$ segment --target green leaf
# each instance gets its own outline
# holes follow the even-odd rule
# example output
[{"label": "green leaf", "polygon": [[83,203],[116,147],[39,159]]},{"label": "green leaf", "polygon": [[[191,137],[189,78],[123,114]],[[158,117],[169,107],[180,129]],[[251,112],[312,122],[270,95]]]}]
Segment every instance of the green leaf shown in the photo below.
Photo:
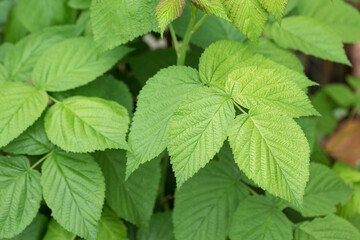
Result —
[{"label": "green leaf", "polygon": [[[4,37],[4,41],[14,43],[18,42],[20,40],[25,37],[28,33],[28,31],[19,19],[16,9],[18,7],[15,5],[15,7],[9,12],[7,24],[5,30],[3,37]],[[16,2],[12,0],[10,1],[13,1],[16,5]]]},{"label": "green leaf", "polygon": [[180,190],[176,192],[174,212],[173,218],[174,222],[175,234],[177,240],[186,240],[190,239],[203,240],[212,240],[225,239],[229,232],[234,212],[242,199],[249,195],[248,191],[240,180],[240,171],[232,159],[226,159],[219,161],[214,160],[192,178],[184,184]]},{"label": "green leaf", "polygon": [[152,161],[143,165],[125,181],[126,156],[124,151],[116,150],[108,150],[104,152],[98,152],[94,154],[95,158],[101,167],[105,176],[107,190],[106,191],[106,198],[109,205],[116,213],[119,216],[132,223],[142,227],[146,227],[152,214],[158,190],[160,179],[160,170],[159,161],[157,160]]},{"label": "green leaf", "polygon": [[42,166],[42,172],[41,183],[43,187],[43,192],[44,198],[47,204],[52,211],[52,215],[65,229],[74,233],[79,236],[90,240],[95,239],[97,235],[98,221],[100,218],[105,195],[105,187],[104,178],[98,165],[90,155],[66,153],[60,151],[56,151],[51,154]]},{"label": "green leaf", "polygon": [[350,75],[346,77],[346,80],[350,86],[356,90],[360,90],[360,77],[354,77]]},{"label": "green leaf", "polygon": [[303,53],[315,56],[323,59],[345,64],[347,65],[351,65],[346,56],[340,37],[327,26],[317,20],[303,16],[295,16],[282,19],[281,28],[277,23],[266,26],[265,34],[271,37],[279,45],[285,48],[289,48],[302,51]]},{"label": "green leaf", "polygon": [[127,177],[138,168],[140,164],[147,162],[159,155],[166,147],[166,134],[169,127],[169,121],[181,100],[188,93],[193,89],[201,86],[201,81],[198,72],[194,69],[188,67],[178,66],[174,66],[160,71],[152,78],[148,80],[146,85],[141,91],[138,97],[137,107],[130,130],[129,139],[129,145],[131,149],[127,154],[128,161],[126,173]]},{"label": "green leaf", "polygon": [[91,4],[91,0],[69,0],[67,4],[69,6],[74,9],[80,9],[82,10],[90,8]]},{"label": "green leaf", "polygon": [[44,233],[46,230],[47,225],[49,221],[47,217],[42,214],[38,213],[35,218],[29,226],[23,231],[18,235],[13,238],[10,239],[13,240],[37,240],[42,239],[42,237]]},{"label": "green leaf", "polygon": [[344,84],[336,83],[332,84],[324,87],[324,89],[325,93],[339,105],[343,107],[348,108],[350,107],[355,103],[357,94],[353,92],[352,91],[349,87]]},{"label": "green leaf", "polygon": [[222,2],[223,1],[205,0],[191,0],[192,3],[198,8],[205,12],[205,13],[210,15],[211,14],[224,19],[228,21],[229,20],[224,6]]},{"label": "green leaf", "polygon": [[[212,15],[208,15],[206,19],[191,37],[190,42],[200,47],[205,49],[214,42],[222,40],[244,41],[246,38],[242,33],[237,30],[235,26],[228,21]],[[183,38],[184,38],[186,31],[188,25],[190,20],[191,15],[190,7],[186,7],[181,17],[174,21],[173,25],[177,34]],[[199,21],[206,14],[203,12],[198,12],[196,17],[196,21]]]},{"label": "green leaf", "polygon": [[54,25],[59,25],[67,23],[71,23],[75,16],[75,13],[71,9],[67,7],[67,0],[58,0],[54,1],[50,0],[18,0],[18,4],[16,10],[18,17],[22,24],[31,32],[32,32]]},{"label": "green leaf", "polygon": [[12,140],[17,137],[37,120],[46,107],[47,106],[48,98],[46,92],[37,89],[27,84],[23,83],[4,82],[0,82],[0,110],[1,114],[0,121],[0,147],[7,145]]},{"label": "green leaf", "polygon": [[358,230],[349,222],[341,218],[334,215],[331,215],[324,218],[317,218],[310,222],[305,222],[298,226],[295,232],[295,240],[351,240],[360,239],[360,234]]},{"label": "green leaf", "polygon": [[2,149],[3,151],[15,154],[40,155],[50,152],[54,146],[50,142],[45,132],[43,118],[40,118],[30,127],[23,133],[18,137],[12,141],[6,146]]},{"label": "green leaf", "polygon": [[174,113],[171,119],[167,137],[168,141],[167,145],[173,169],[175,173],[177,185],[179,187],[190,178],[210,161],[220,149],[227,137],[227,131],[229,126],[235,115],[233,104],[229,96],[215,88],[202,87],[194,90],[183,99]]},{"label": "green leaf", "polygon": [[290,0],[260,0],[260,2],[263,8],[265,8],[268,12],[274,16],[276,20],[280,23],[283,15],[285,11],[287,5],[289,1]]},{"label": "green leaf", "polygon": [[6,56],[11,50],[14,46],[14,44],[5,42],[6,43],[2,43],[0,47],[0,62],[1,64],[4,60]]},{"label": "green leaf", "polygon": [[258,0],[240,0],[242,1],[234,0],[224,0],[223,4],[227,12],[228,17],[238,29],[252,41],[257,42],[262,33],[266,20],[267,22],[268,15],[262,7]]},{"label": "green leaf", "polygon": [[14,46],[8,53],[4,60],[4,65],[9,72],[9,80],[18,81],[27,81],[31,80],[31,75],[36,62],[39,58],[44,52],[55,44],[67,38],[75,37],[81,33],[82,29],[78,26],[61,26],[48,28],[44,30],[31,34],[17,42]]},{"label": "green leaf", "polygon": [[293,81],[301,88],[303,88],[314,85],[315,83],[309,80],[307,77],[300,73],[289,69],[282,65],[276,63],[258,54],[254,53],[246,43],[230,41],[218,41],[205,50],[200,59],[199,70],[202,81],[208,85],[213,85],[218,86],[223,89],[230,73],[240,68],[245,67],[257,66],[266,69],[276,69]]},{"label": "green leaf", "polygon": [[284,74],[276,69],[264,69],[257,67],[245,67],[234,71],[229,76],[225,87],[228,94],[238,103],[248,109],[250,109],[258,105],[277,109],[278,111],[291,117],[297,117],[315,115],[319,115],[312,105],[309,99],[300,87],[299,87]]},{"label": "green leaf", "polygon": [[154,214],[150,220],[149,228],[148,229],[142,228],[139,229],[137,234],[138,240],[175,240],[173,229],[172,216],[172,212],[168,211],[166,212],[158,213]]},{"label": "green leaf", "polygon": [[258,48],[256,52],[273,61],[276,63],[283,65],[288,68],[295,71],[299,72],[303,72],[304,71],[304,67],[298,57],[290,51],[282,48],[278,46],[271,41],[264,38],[260,38],[259,44]]},{"label": "green leaf", "polygon": [[47,231],[43,239],[44,240],[74,240],[75,235],[74,234],[69,232],[63,228],[60,224],[53,219],[52,218],[47,228]]},{"label": "green leaf", "polygon": [[121,148],[126,149],[128,148],[125,137],[128,130],[129,119],[127,110],[122,106],[115,102],[93,97],[86,97],[76,96],[57,103],[48,110],[45,117],[45,129],[48,136],[51,141],[58,146],[67,151],[74,152],[92,152],[96,150],[104,150],[108,148]]},{"label": "green leaf", "polygon": [[249,240],[293,240],[292,227],[290,222],[282,211],[274,205],[272,201],[263,196],[253,196],[246,199],[240,203],[234,214],[233,221],[231,226],[230,235],[231,240],[240,240],[244,239]]},{"label": "green leaf", "polygon": [[299,118],[295,119],[295,120],[299,126],[300,126],[304,133],[309,143],[310,149],[312,154],[314,147],[315,149],[315,143],[317,144],[316,126],[318,122],[318,118],[316,117],[301,117],[303,118]]},{"label": "green leaf", "polygon": [[305,190],[303,208],[301,212],[304,217],[313,217],[318,216],[327,215],[336,211],[336,204],[340,203],[345,204],[349,198],[351,193],[352,193],[352,189],[345,184],[343,180],[327,167],[313,162],[310,166],[310,177],[309,182]]},{"label": "green leaf", "polygon": [[79,38],[69,39],[55,45],[43,54],[39,59],[35,66],[32,78],[36,87],[55,92],[68,90],[80,86],[84,85],[94,80],[112,67],[120,59],[130,52],[130,49],[126,47],[119,47],[98,56],[96,49],[93,47],[94,43],[91,37],[83,37]]},{"label": "green leaf", "polygon": [[127,229],[126,227],[119,217],[116,216],[110,209],[106,208],[105,208],[103,213],[99,222],[99,227],[97,239],[100,240],[127,240]]},{"label": "green leaf", "polygon": [[301,15],[311,17],[321,22],[326,24],[338,33],[343,42],[352,43],[360,41],[360,15],[357,9],[353,7],[346,2],[341,0],[333,0],[330,2],[327,0],[303,0],[299,2],[297,7]]},{"label": "green leaf", "polygon": [[115,0],[93,0],[91,7],[91,19],[95,42],[102,51],[108,50],[132,40],[135,38],[153,30],[159,31],[159,27],[154,12],[154,10],[158,2],[157,0],[135,0],[131,1]]},{"label": "green leaf", "polygon": [[333,167],[333,171],[344,180],[347,184],[360,183],[360,172],[349,165],[345,163],[339,161],[335,163]]},{"label": "green leaf", "polygon": [[12,157],[4,157],[0,156],[0,234],[0,238],[11,238],[23,231],[34,219],[38,211],[42,197],[42,192],[40,182],[40,173],[36,170],[30,169],[30,164],[28,159],[22,156]]},{"label": "green leaf", "polygon": [[168,24],[169,24],[175,19],[181,15],[185,6],[185,0],[161,0],[158,4],[155,9],[155,13],[160,29],[162,35],[164,31]]},{"label": "green leaf", "polygon": [[294,120],[268,108],[264,107],[255,107],[246,114],[239,115],[233,123],[229,131],[229,141],[234,154],[235,160],[243,172],[258,185],[273,195],[278,196],[295,204],[301,207],[305,188],[309,175],[309,155],[310,151],[308,143],[304,134],[301,129]]}]

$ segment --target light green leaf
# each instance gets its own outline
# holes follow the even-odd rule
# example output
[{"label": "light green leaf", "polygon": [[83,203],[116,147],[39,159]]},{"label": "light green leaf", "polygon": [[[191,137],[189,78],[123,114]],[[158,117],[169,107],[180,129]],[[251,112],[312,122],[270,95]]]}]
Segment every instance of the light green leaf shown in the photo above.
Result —
[{"label": "light green leaf", "polygon": [[211,14],[229,21],[225,8],[222,2],[223,1],[205,0],[191,0],[191,1],[195,6],[203,11],[207,14]]},{"label": "light green leaf", "polygon": [[0,82],[0,110],[1,114],[0,119],[0,147],[7,145],[12,140],[17,137],[37,120],[46,107],[48,100],[46,92],[37,89],[27,84],[23,83],[4,82]]},{"label": "light green leaf", "polygon": [[350,75],[346,77],[346,80],[349,85],[356,90],[360,90],[360,77],[354,77]]},{"label": "light green leaf", "polygon": [[258,105],[262,106],[262,105],[277,109],[278,111],[291,117],[297,117],[315,115],[319,115],[304,92],[292,81],[280,71],[276,69],[264,69],[257,67],[245,67],[234,71],[229,76],[225,87],[227,92],[237,103],[246,108],[250,109]]},{"label": "light green leaf", "polygon": [[353,92],[352,91],[349,87],[344,84],[336,83],[332,84],[324,87],[324,89],[325,93],[339,105],[343,107],[348,108],[350,107],[355,103],[357,94]]},{"label": "light green leaf", "polygon": [[125,174],[126,160],[125,151],[115,150],[108,150],[104,152],[98,152],[94,154],[95,158],[101,167],[105,176],[107,190],[106,191],[106,198],[109,205],[116,213],[119,216],[132,223],[142,227],[147,227],[150,218],[153,210],[158,190],[160,179],[160,168],[158,159],[150,162],[143,165],[125,181]]},{"label": "light green leaf", "polygon": [[175,19],[181,15],[185,6],[185,0],[161,0],[158,4],[155,9],[155,14],[160,27],[160,30],[162,34],[167,26],[169,24]]},{"label": "light green leaf", "polygon": [[53,147],[46,135],[44,127],[44,122],[42,117],[30,127],[23,133],[18,137],[12,141],[6,146],[2,149],[3,151],[15,154],[40,155],[50,152]]},{"label": "light green leaf", "polygon": [[47,217],[42,214],[38,213],[35,218],[29,226],[23,231],[18,235],[13,238],[10,239],[13,240],[37,240],[42,239],[42,237],[44,233],[46,230],[47,225],[49,221]]},{"label": "light green leaf", "polygon": [[252,41],[257,42],[262,33],[266,20],[267,22],[268,15],[262,7],[258,0],[240,0],[242,1],[234,0],[223,0],[223,4],[227,12],[228,17],[239,30],[244,34]]},{"label": "light green leaf", "polygon": [[34,71],[32,76],[35,86],[42,88],[48,91],[63,91],[84,85],[94,80],[112,67],[120,59],[130,52],[130,49],[126,47],[119,47],[98,56],[96,49],[93,47],[94,43],[91,37],[82,37],[65,40],[49,49],[45,54],[41,56],[35,66]]},{"label": "light green leaf", "polygon": [[265,8],[268,12],[274,16],[276,20],[280,23],[283,15],[285,11],[287,5],[289,1],[290,0],[260,0],[260,2],[263,8]]},{"label": "light green leaf", "polygon": [[45,117],[45,129],[48,136],[51,141],[58,146],[67,151],[74,152],[92,152],[96,150],[104,150],[108,148],[121,148],[126,149],[128,148],[125,137],[128,130],[129,119],[127,110],[122,106],[115,102],[93,97],[86,97],[76,96],[57,103],[49,109]]},{"label": "light green leaf", "polygon": [[30,165],[29,160],[25,157],[20,156],[14,157],[4,157],[0,156],[0,238],[10,238],[22,232],[34,219],[38,211],[42,197],[42,192],[40,182],[40,174],[37,170],[29,169]]},{"label": "light green leaf", "polygon": [[230,235],[231,240],[244,240],[242,239],[251,240],[293,240],[292,227],[290,222],[282,211],[269,199],[263,196],[253,196],[246,199],[240,203],[234,214],[233,221],[231,226]]},{"label": "light green leaf", "polygon": [[178,66],[174,66],[160,71],[152,78],[148,80],[146,85],[141,91],[138,97],[137,107],[130,130],[129,139],[129,145],[131,149],[127,154],[128,161],[126,173],[127,177],[137,169],[140,164],[147,162],[159,155],[166,147],[166,135],[169,125],[169,121],[181,100],[188,93],[193,89],[201,86],[201,81],[198,72],[194,69],[188,67]]},{"label": "light green leaf", "polygon": [[194,90],[183,99],[174,113],[171,119],[167,137],[168,141],[167,145],[169,153],[171,157],[171,162],[175,175],[178,188],[190,178],[210,161],[220,149],[226,139],[228,127],[235,116],[235,112],[233,104],[229,96],[223,92],[214,88],[202,87]]},{"label": "light green leaf", "polygon": [[52,218],[47,228],[47,231],[43,239],[44,240],[74,240],[75,235],[74,234],[69,232],[63,228],[60,224],[53,219]]},{"label": "light green leaf", "polygon": [[295,232],[295,240],[351,240],[360,239],[360,234],[358,230],[349,222],[341,218],[334,215],[331,215],[324,218],[317,218],[310,222],[305,222],[298,226]]},{"label": "light green leaf", "polygon": [[108,50],[132,40],[135,38],[153,30],[159,31],[159,27],[154,12],[155,7],[159,1],[155,0],[134,0],[130,1],[120,0],[93,0],[91,7],[91,19],[95,42],[102,51]]},{"label": "light green leaf", "polygon": [[271,37],[279,45],[285,48],[289,48],[302,51],[303,53],[315,56],[323,59],[345,64],[352,65],[347,58],[341,42],[341,38],[327,26],[322,23],[310,18],[303,16],[294,16],[285,18],[282,20],[281,27],[276,23],[266,27],[265,34]]},{"label": "light green leaf", "polygon": [[309,182],[305,190],[304,199],[303,209],[301,212],[304,217],[312,217],[325,215],[336,212],[336,204],[340,203],[345,204],[349,198],[351,193],[352,193],[352,189],[346,185],[340,177],[336,176],[335,173],[325,166],[315,163],[310,164],[310,177]]},{"label": "light green leaf", "polygon": [[116,216],[110,209],[106,208],[105,208],[103,213],[99,222],[99,227],[97,239],[100,240],[127,240],[127,229],[126,227],[119,217]]},{"label": "light green leaf", "polygon": [[5,42],[1,44],[0,49],[0,63],[4,63],[3,62],[6,56],[11,50],[14,46],[14,44],[6,42]]},{"label": "light green leaf", "polygon": [[360,183],[360,171],[359,171],[355,169],[351,166],[345,163],[339,161],[335,163],[333,167],[333,171],[344,180],[347,184]]},{"label": "light green leaf", "polygon": [[174,213],[173,218],[174,222],[175,234],[177,240],[187,240],[191,239],[202,240],[212,240],[225,239],[229,232],[234,213],[241,200],[249,195],[248,191],[240,180],[240,171],[232,159],[224,159],[220,161],[214,160],[192,178],[184,184],[180,190],[176,192]]},{"label": "light green leaf", "polygon": [[98,221],[100,218],[105,196],[105,187],[104,178],[98,165],[90,155],[66,153],[60,151],[56,151],[51,154],[42,166],[42,172],[41,183],[43,187],[43,192],[44,198],[47,204],[52,211],[52,216],[67,230],[72,232],[81,237],[91,240],[96,239],[97,235]]},{"label": "light green leaf", "polygon": [[82,10],[90,8],[91,4],[91,0],[69,0],[67,4],[69,6],[74,9],[80,9]]},{"label": "light green leaf", "polygon": [[353,7],[346,2],[341,0],[334,0],[330,1],[326,0],[300,0],[297,7],[301,15],[311,17],[321,22],[326,24],[338,33],[343,42],[352,43],[360,41],[360,15],[357,9]]},{"label": "light green leaf", "polygon": [[18,4],[16,8],[17,15],[22,24],[31,32],[32,32],[54,25],[61,25],[67,23],[71,23],[75,17],[75,12],[66,6],[67,0],[55,0],[57,1],[49,0],[18,0]]},{"label": "light green leaf", "polygon": [[39,58],[44,52],[55,44],[67,38],[75,37],[81,33],[82,28],[78,26],[68,25],[70,26],[61,26],[48,28],[38,32],[31,34],[17,42],[14,46],[8,53],[4,60],[4,65],[9,72],[9,80],[18,81],[27,81],[31,80],[31,75],[36,62]]},{"label": "light green leaf", "polygon": [[265,107],[255,107],[246,114],[239,115],[233,123],[229,131],[229,141],[234,154],[235,160],[243,172],[258,185],[273,195],[278,196],[295,204],[301,207],[305,188],[309,175],[309,158],[310,151],[308,143],[304,134],[300,128],[293,119],[282,115],[277,112]]},{"label": "light green leaf", "polygon": [[224,89],[229,74],[235,70],[245,67],[257,66],[266,69],[276,69],[293,81],[301,88],[303,88],[314,85],[315,83],[309,80],[307,77],[300,73],[289,69],[282,65],[276,63],[258,54],[254,53],[246,43],[230,41],[218,41],[205,50],[200,59],[199,70],[202,81],[208,85],[215,85]]},{"label": "light green leaf", "polygon": [[[191,37],[190,42],[202,48],[206,48],[214,42],[222,40],[244,41],[246,38],[242,33],[237,30],[235,26],[228,21],[212,15],[208,15],[206,19]],[[188,24],[189,24],[191,14],[190,7],[185,7],[184,11],[181,17],[174,21],[173,25],[177,34],[183,38],[184,38]],[[205,13],[199,11],[196,17],[196,21],[199,21],[203,16],[204,18]]]},{"label": "light green leaf", "polygon": [[148,229],[142,228],[139,229],[137,234],[138,240],[175,240],[173,229],[172,216],[172,212],[168,211],[166,212],[158,213],[154,214],[150,220],[149,228]]}]

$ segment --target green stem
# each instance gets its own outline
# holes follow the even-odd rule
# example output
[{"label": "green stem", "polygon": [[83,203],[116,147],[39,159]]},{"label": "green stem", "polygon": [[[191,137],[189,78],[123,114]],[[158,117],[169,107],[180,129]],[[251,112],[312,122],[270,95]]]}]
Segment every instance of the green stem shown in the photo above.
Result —
[{"label": "green stem", "polygon": [[173,42],[177,56],[179,57],[180,53],[180,49],[178,41],[176,35],[175,31],[171,23],[169,24],[169,28],[172,40],[173,40]]},{"label": "green stem", "polygon": [[53,102],[58,103],[62,103],[53,97],[49,95],[48,94],[49,100],[50,98]]},{"label": "green stem", "polygon": [[241,106],[240,105],[239,106],[237,102],[232,99],[231,99],[234,104],[243,114],[248,114],[244,111],[246,110],[243,110]]},{"label": "green stem", "polygon": [[249,190],[250,193],[254,195],[259,195],[256,191],[251,188],[251,187],[244,183],[245,187]]},{"label": "green stem", "polygon": [[29,170],[33,169],[38,165],[48,158],[53,152],[52,150],[51,152],[50,152],[37,161],[36,163],[29,168]]},{"label": "green stem", "polygon": [[190,33],[194,34],[199,28],[207,18],[208,16],[209,15],[204,15],[195,25],[193,28],[192,32]]}]

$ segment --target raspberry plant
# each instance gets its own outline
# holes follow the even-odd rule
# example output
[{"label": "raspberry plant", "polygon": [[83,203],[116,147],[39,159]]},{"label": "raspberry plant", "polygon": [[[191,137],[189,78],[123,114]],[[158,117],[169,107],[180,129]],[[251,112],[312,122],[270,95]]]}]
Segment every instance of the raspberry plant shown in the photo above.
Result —
[{"label": "raspberry plant", "polygon": [[[94,239],[230,240],[354,240],[359,239],[360,199],[359,194],[360,172],[344,164],[326,164],[315,154],[317,121],[322,122],[323,108],[316,109],[309,98],[308,88],[319,85],[304,74],[304,68],[298,57],[301,53],[325,60],[351,66],[342,44],[360,42],[360,13],[344,0],[57,0],[0,0],[0,149],[0,239]],[[166,39],[174,47],[163,49],[150,50],[144,42],[148,36]],[[360,108],[360,98],[355,91],[347,90],[351,95],[347,108]],[[338,86],[334,86],[328,94],[343,103]],[[352,79],[351,84],[357,88],[360,80]],[[325,102],[312,101],[318,106]]]}]

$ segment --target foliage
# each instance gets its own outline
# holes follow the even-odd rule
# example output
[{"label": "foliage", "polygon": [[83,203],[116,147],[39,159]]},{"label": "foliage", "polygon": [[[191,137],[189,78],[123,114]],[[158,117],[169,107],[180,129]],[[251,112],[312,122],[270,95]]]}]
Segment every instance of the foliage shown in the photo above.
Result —
[{"label": "foliage", "polygon": [[[333,133],[340,119],[353,117],[360,112],[360,79],[349,76],[346,84],[340,83],[308,89],[319,84],[309,79],[299,55],[304,54],[340,64],[352,66],[342,44],[359,42],[360,13],[344,0],[55,0],[0,0],[0,239],[58,239],[223,240],[227,239],[266,240],[360,240],[360,172],[354,168],[339,162],[333,164],[320,144],[320,140]],[[172,43],[173,48],[159,49],[152,45]]]}]

